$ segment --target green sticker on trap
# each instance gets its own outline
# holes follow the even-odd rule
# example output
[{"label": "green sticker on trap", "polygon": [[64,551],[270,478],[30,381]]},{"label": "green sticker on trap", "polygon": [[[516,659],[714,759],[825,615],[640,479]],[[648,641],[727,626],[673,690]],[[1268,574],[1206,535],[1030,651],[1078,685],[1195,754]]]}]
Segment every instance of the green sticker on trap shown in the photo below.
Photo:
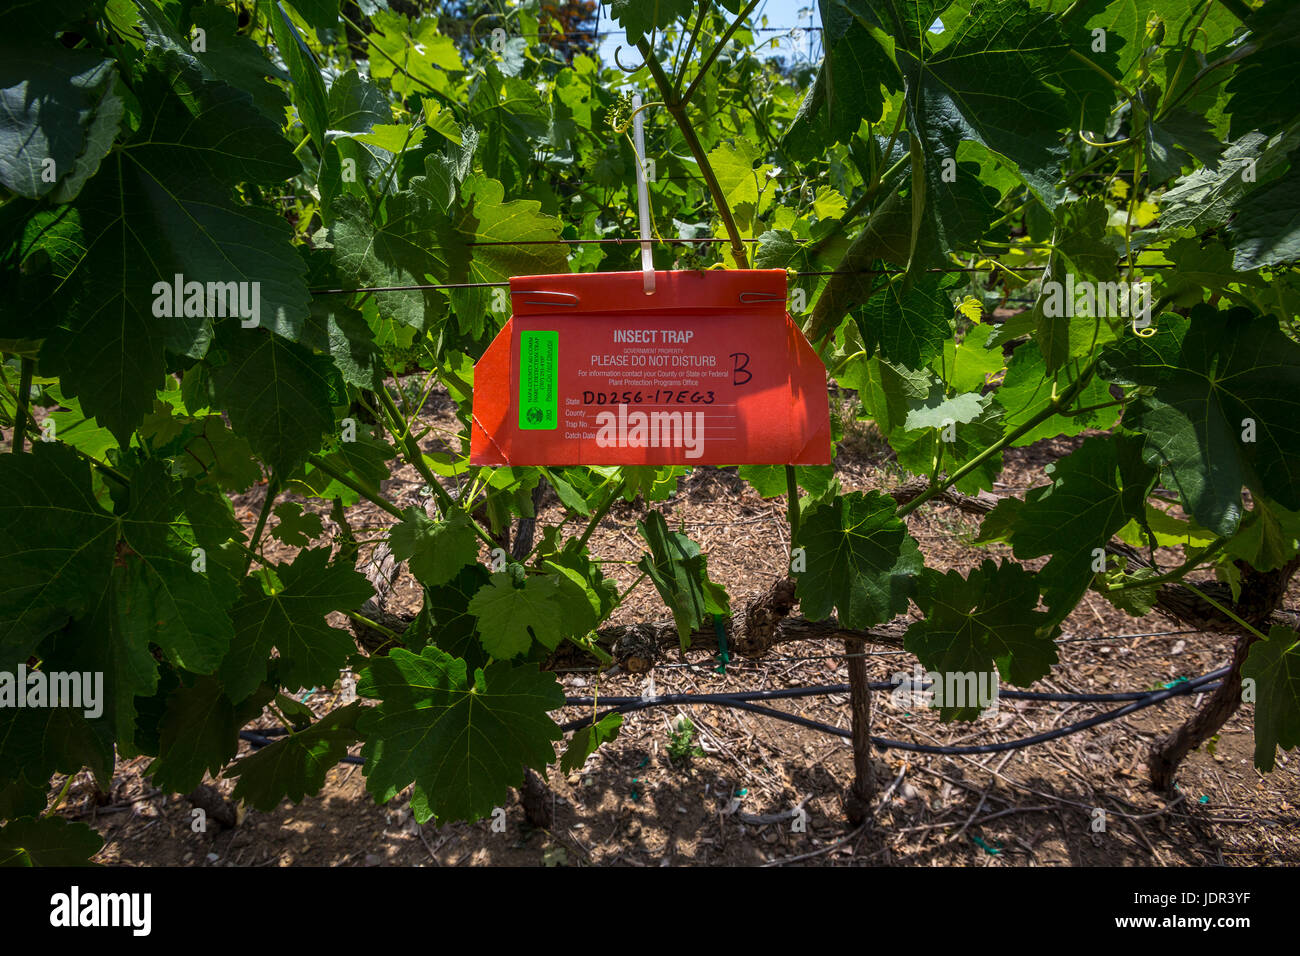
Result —
[{"label": "green sticker on trap", "polygon": [[520,333],[519,374],[519,428],[533,430],[558,428],[558,331],[524,331]]}]

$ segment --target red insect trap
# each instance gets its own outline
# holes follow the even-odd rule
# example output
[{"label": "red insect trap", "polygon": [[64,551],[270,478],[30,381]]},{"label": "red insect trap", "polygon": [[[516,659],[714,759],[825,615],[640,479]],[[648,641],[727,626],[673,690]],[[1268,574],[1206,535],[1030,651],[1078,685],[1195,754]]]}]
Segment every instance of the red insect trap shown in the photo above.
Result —
[{"label": "red insect trap", "polygon": [[830,464],[831,440],[825,367],[785,309],[787,275],[781,270],[710,271],[654,272],[654,294],[646,295],[643,272],[552,275],[511,278],[513,314],[475,367],[471,460],[475,465],[635,465]]}]

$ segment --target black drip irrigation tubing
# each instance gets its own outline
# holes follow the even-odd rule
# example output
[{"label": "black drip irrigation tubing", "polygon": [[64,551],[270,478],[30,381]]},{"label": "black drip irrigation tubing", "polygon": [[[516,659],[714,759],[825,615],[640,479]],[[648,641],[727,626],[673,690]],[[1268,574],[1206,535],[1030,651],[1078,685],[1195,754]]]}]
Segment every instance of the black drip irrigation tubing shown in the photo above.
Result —
[{"label": "black drip irrigation tubing", "polygon": [[[1178,696],[1218,688],[1216,681],[1231,672],[1228,666],[1198,677],[1180,681],[1159,691],[1098,694],[1066,694],[1007,690],[998,692],[1000,698],[1057,702],[1128,702],[1123,707],[1049,731],[1013,740],[987,744],[963,745],[929,745],[871,736],[870,741],[878,748],[944,755],[983,754],[1003,752],[1053,740],[1111,721]],[[674,704],[716,704],[755,713],[844,738],[852,738],[851,731],[808,718],[763,706],[753,701],[795,698],[849,692],[848,683],[728,694],[671,694],[652,697],[566,697],[566,706],[596,706],[598,701],[614,705],[601,712],[561,725],[561,731],[570,732],[588,727],[607,716]],[[241,731],[239,737],[257,748],[275,743],[271,738],[286,735],[284,728],[273,728],[262,731]],[[881,680],[868,685],[874,690],[891,690],[903,685]],[[365,758],[347,755],[339,762],[363,766]],[[914,689],[926,690],[930,684],[913,685]]]}]

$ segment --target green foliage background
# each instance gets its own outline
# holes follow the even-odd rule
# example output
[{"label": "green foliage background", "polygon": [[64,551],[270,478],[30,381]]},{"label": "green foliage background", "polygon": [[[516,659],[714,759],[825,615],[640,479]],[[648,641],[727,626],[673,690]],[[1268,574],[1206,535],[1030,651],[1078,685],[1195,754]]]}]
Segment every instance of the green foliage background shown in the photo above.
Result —
[{"label": "green foliage background", "polygon": [[[122,0],[11,4],[0,39],[0,421],[15,437],[0,465],[0,669],[103,671],[108,705],[99,720],[69,710],[0,709],[0,862],[86,859],[95,842],[41,813],[50,776],[90,768],[106,788],[116,756],[150,755],[156,784],[181,792],[224,770],[257,808],[317,791],[331,762],[362,740],[371,792],[382,801],[414,783],[418,816],[472,819],[488,814],[529,767],[554,763],[560,685],[538,665],[564,640],[602,654],[592,635],[620,600],[587,551],[588,534],[616,498],[663,501],[685,468],[483,468],[422,450],[417,403],[441,382],[468,424],[474,361],[508,316],[499,285],[512,275],[637,269],[635,245],[510,242],[635,236],[629,92],[643,92],[655,230],[662,240],[721,237],[719,244],[656,244],[657,268],[787,268],[802,324],[839,386],[853,390],[906,471],[927,479],[927,491],[900,508],[882,493],[842,495],[829,469],[741,469],[763,496],[789,495],[795,546],[807,549],[797,591],[805,613],[864,628],[920,607],[906,644],[927,668],[977,667],[1023,687],[1049,672],[1060,622],[1090,587],[1137,614],[1149,580],[1091,560],[1111,537],[1183,547],[1185,561],[1163,579],[1210,567],[1236,588],[1243,564],[1265,571],[1292,560],[1300,533],[1300,285],[1300,97],[1294,96],[1300,13],[1292,3],[1209,0],[821,0],[824,61],[800,67],[758,57],[751,3],[612,3],[612,13],[646,64],[628,72],[598,61],[583,43],[548,43],[550,23],[536,1],[494,5],[466,32],[463,14],[408,16],[374,2]],[[349,536],[278,565],[261,557],[266,514],[248,537],[228,499],[263,479],[269,511],[282,490],[346,507],[369,498],[393,516],[392,547],[425,587],[425,609],[393,653],[370,657],[325,615],[355,612],[371,594]],[[1010,561],[945,575],[927,568],[902,518],[946,489],[990,489],[1006,446],[1102,429],[1054,467],[1049,485],[990,514],[982,538],[1010,542],[1017,560],[1051,556],[1038,576]],[[686,639],[730,605],[699,549],[651,508],[642,565]],[[1251,649],[1260,767],[1300,741],[1300,634],[1277,626]],[[330,682],[350,665],[375,708],[348,707],[233,765],[238,730],[286,690]],[[175,277],[260,284],[260,323],[194,309],[158,315],[156,286]],[[490,570],[479,554],[515,516],[532,516],[532,489],[545,479],[584,530],[546,527],[528,557]],[[1151,328],[1084,302],[1064,316],[1050,305],[1050,284],[1151,281]],[[400,509],[377,489],[402,459],[424,476],[437,513]],[[279,537],[300,547],[316,533],[300,511],[280,513]],[[618,731],[616,722],[573,740],[570,766]],[[1158,488],[1175,492],[1182,515],[1156,507]],[[344,419],[361,420],[357,441],[342,441]],[[31,410],[50,409],[43,438]]]}]

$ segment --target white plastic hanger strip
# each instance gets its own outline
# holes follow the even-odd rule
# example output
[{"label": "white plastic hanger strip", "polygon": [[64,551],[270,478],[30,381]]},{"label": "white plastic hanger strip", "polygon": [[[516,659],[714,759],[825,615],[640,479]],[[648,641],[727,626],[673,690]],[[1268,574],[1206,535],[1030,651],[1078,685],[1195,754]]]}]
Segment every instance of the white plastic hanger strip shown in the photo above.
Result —
[{"label": "white plastic hanger strip", "polygon": [[643,121],[641,110],[642,103],[640,93],[635,93],[632,99],[633,111],[634,142],[636,155],[636,176],[641,244],[641,255],[645,294],[649,295],[655,293],[655,277],[652,250],[648,190],[645,176],[646,162],[645,155]]}]

